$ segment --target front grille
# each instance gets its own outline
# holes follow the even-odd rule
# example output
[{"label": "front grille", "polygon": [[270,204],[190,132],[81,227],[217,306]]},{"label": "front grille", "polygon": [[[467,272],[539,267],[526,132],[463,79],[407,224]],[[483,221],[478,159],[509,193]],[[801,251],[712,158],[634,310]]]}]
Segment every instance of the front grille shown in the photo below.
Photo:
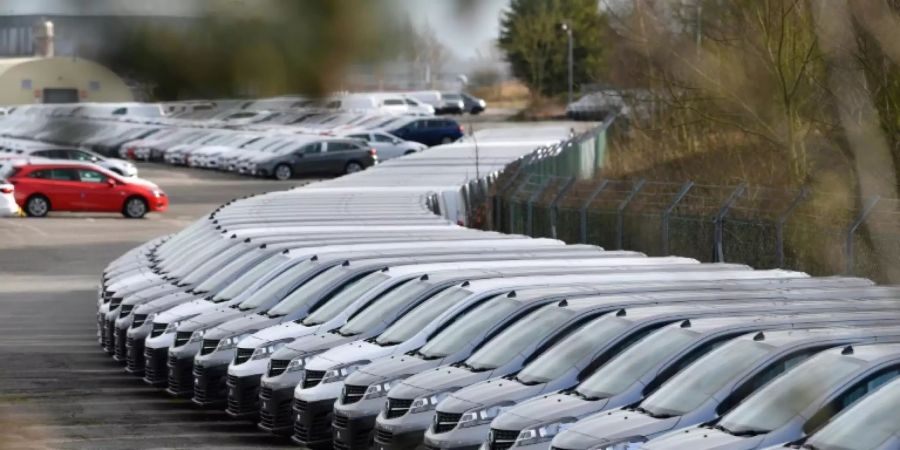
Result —
[{"label": "front grille", "polygon": [[105,342],[104,349],[110,354],[114,354],[114,335],[116,330],[114,321],[107,321],[106,324],[104,336],[105,336]]},{"label": "front grille", "polygon": [[436,414],[436,419],[434,427],[436,433],[440,433],[449,431],[455,428],[462,416],[462,414],[456,414],[446,413],[438,411]]},{"label": "front grille", "polygon": [[173,347],[180,347],[188,343],[193,332],[178,331],[176,334]]},{"label": "front grille", "polygon": [[126,338],[127,334],[127,329],[122,329],[117,327],[115,331],[114,346],[114,355],[117,360],[122,361],[126,360],[127,356]]},{"label": "front grille", "polygon": [[281,429],[290,427],[292,418],[290,401],[283,401],[278,404],[273,416],[273,414],[270,410],[260,409],[259,416],[260,424],[267,429]]},{"label": "front grille", "polygon": [[492,428],[490,433],[489,450],[505,450],[511,447],[515,442],[519,434],[519,431],[511,430],[501,430]]},{"label": "front grille", "polygon": [[361,400],[367,389],[367,386],[345,385],[343,391],[341,401],[344,404],[350,404],[358,402]]},{"label": "front grille", "polygon": [[412,404],[412,400],[406,399],[397,399],[388,397],[387,405],[386,418],[393,418],[400,417],[406,414],[409,410]]},{"label": "front grille", "polygon": [[211,340],[205,339],[202,341],[202,345],[200,353],[202,355],[206,355],[214,352],[217,346],[218,346],[219,340]]},{"label": "front grille", "polygon": [[290,361],[286,360],[270,360],[268,376],[272,377],[280,375],[285,372]]},{"label": "front grille", "polygon": [[142,357],[144,353],[143,341],[134,339],[133,337],[126,337],[126,366],[128,371],[132,373],[143,371],[144,367],[144,361]]},{"label": "front grille", "polygon": [[228,374],[226,378],[226,382],[227,386],[232,387],[233,387],[237,386],[238,382],[238,376]]},{"label": "front grille", "polygon": [[109,311],[111,312],[119,306],[123,300],[123,298],[121,297],[113,297],[110,299],[109,306]]},{"label": "front grille", "polygon": [[249,360],[253,353],[255,349],[238,348],[235,357],[234,362],[235,366],[241,364]]},{"label": "front grille", "polygon": [[120,312],[119,316],[120,318],[124,318],[131,314],[132,310],[134,309],[134,305],[129,304],[127,305],[122,305],[120,309]]},{"label": "front grille", "polygon": [[302,400],[294,399],[293,406],[293,408],[294,412],[299,413],[303,413],[307,411],[308,409],[308,404],[307,402]]},{"label": "front grille", "polygon": [[135,314],[132,321],[131,328],[137,328],[141,327],[144,323],[148,315],[146,314]]},{"label": "front grille", "polygon": [[375,429],[374,438],[377,443],[382,444],[391,444],[393,440],[393,433],[390,431],[381,429],[376,427]]},{"label": "front grille", "polygon": [[349,418],[343,415],[333,411],[333,419],[332,423],[334,428],[346,428],[349,422]]},{"label": "front grille", "polygon": [[294,437],[298,440],[305,443],[327,440],[331,440],[331,431],[327,412],[320,414],[316,414],[309,422],[309,427],[306,423],[299,421],[294,421]]},{"label": "front grille", "polygon": [[[240,379],[234,375],[227,375],[226,380],[226,384],[229,388],[227,399],[227,410],[233,414],[244,415],[257,413],[259,408],[258,402],[259,396],[255,388],[246,386],[240,390]],[[231,388],[234,388],[233,392]]]},{"label": "front grille", "polygon": [[[145,348],[144,353],[144,380],[152,384],[163,383],[167,381],[168,376],[167,363],[167,359],[165,355],[167,349],[160,349],[160,351],[156,352],[151,348]],[[160,357],[154,357],[154,354],[158,354]]]},{"label": "front grille", "polygon": [[306,370],[305,375],[303,381],[303,389],[314,387],[320,383],[324,377],[326,371],[318,371]]},{"label": "front grille", "polygon": [[[193,389],[193,395],[194,399],[200,402],[205,402],[207,399],[207,389],[199,385],[192,383]],[[205,369],[203,366],[195,365],[193,368],[192,372],[194,379],[203,379],[205,375]],[[203,384],[208,386],[210,381],[211,380],[204,380],[207,382]]]},{"label": "front grille", "polygon": [[163,334],[168,325],[169,324],[163,323],[159,323],[155,322],[152,324],[151,333],[151,337],[155,337],[159,336]]}]

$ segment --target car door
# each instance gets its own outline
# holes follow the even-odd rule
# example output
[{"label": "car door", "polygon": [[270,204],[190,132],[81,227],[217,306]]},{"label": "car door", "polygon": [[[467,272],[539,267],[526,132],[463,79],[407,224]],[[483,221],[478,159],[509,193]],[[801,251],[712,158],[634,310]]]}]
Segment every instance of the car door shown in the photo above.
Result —
[{"label": "car door", "polygon": [[325,142],[315,142],[302,147],[294,153],[293,162],[293,172],[296,174],[307,173],[305,174],[316,173],[321,173],[325,165],[325,153],[326,149]]},{"label": "car door", "polygon": [[[56,210],[75,211],[79,210],[82,202],[80,184],[78,180],[77,170],[65,168],[57,168],[55,169],[49,169],[46,174],[47,178],[42,178],[37,184],[35,191],[45,194],[48,198],[51,204],[51,209]],[[31,174],[35,176],[38,172]],[[33,178],[40,178],[37,175]]]},{"label": "car door", "polygon": [[369,143],[372,147],[376,149],[379,159],[384,160],[403,156],[404,150],[399,144],[398,140],[386,134],[385,133],[372,133],[372,139]]},{"label": "car door", "polygon": [[124,193],[118,189],[116,184],[112,184],[108,181],[112,180],[101,172],[89,169],[78,169],[79,182],[81,193],[81,201],[79,207],[85,211],[108,212],[115,212],[121,209],[123,202]]},{"label": "car door", "polygon": [[348,160],[348,152],[358,149],[357,145],[348,142],[332,141],[327,143],[323,165],[323,172],[339,174],[344,172],[344,168]]}]

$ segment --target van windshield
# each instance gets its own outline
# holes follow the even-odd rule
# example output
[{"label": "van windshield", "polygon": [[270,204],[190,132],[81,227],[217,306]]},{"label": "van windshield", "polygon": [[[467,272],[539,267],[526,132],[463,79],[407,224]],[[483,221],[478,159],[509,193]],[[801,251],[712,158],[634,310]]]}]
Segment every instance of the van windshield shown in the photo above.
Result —
[{"label": "van windshield", "polygon": [[[376,343],[385,346],[399,344],[411,338],[442,313],[460,301],[471,295],[471,291],[457,287],[452,287],[433,295],[415,308],[395,322],[376,338]],[[426,282],[418,280],[414,285],[425,284]],[[420,289],[410,284],[408,289]],[[427,291],[423,287],[422,292]]]},{"label": "van windshield", "polygon": [[524,351],[527,347],[548,338],[552,334],[564,323],[576,314],[572,309],[551,305],[533,312],[504,330],[492,338],[482,347],[468,358],[465,364],[475,370],[491,370],[502,366]]},{"label": "van windshield", "polygon": [[223,288],[222,290],[213,297],[213,302],[221,302],[229,300],[241,294],[255,282],[259,280],[266,274],[291,259],[281,254],[270,256],[270,257],[259,263]]},{"label": "van windshield", "polygon": [[[390,320],[395,315],[397,310],[415,302],[424,293],[433,287],[426,281],[416,279],[408,281],[372,302],[344,325],[339,331],[342,335],[348,336],[357,335],[375,327],[380,323]],[[435,306],[435,310],[442,311],[442,306]]]},{"label": "van windshield", "polygon": [[900,431],[900,414],[897,414],[897,405],[900,405],[900,380],[896,380],[864,398],[857,404],[834,419],[823,428],[812,436],[807,442],[811,448],[827,450],[841,450],[845,449],[874,450],[880,448]]},{"label": "van windshield", "polygon": [[352,283],[304,319],[301,323],[307,326],[313,326],[322,324],[327,322],[335,317],[351,305],[358,299],[390,277],[382,272],[374,272]]},{"label": "van windshield", "polygon": [[208,292],[226,284],[229,280],[233,280],[236,275],[250,263],[262,255],[262,251],[250,250],[231,261],[196,286],[195,291],[201,293]]},{"label": "van windshield", "polygon": [[[248,298],[239,304],[239,309],[244,310],[254,309],[262,305],[268,301],[274,296],[279,295],[284,291],[304,282],[307,281],[306,276],[308,269],[305,265],[307,261],[302,264],[299,264],[288,269],[279,274],[267,282],[255,292],[251,294]],[[328,273],[327,269],[324,273]]]},{"label": "van windshield", "polygon": [[769,383],[746,399],[720,420],[719,425],[724,431],[731,433],[762,434],[778,428],[790,420],[831,389],[836,382],[864,365],[863,361],[851,357],[843,356],[830,352],[825,352],[812,357]]},{"label": "van windshield", "polygon": [[722,346],[703,356],[667,381],[641,403],[641,407],[651,414],[661,416],[673,416],[685,414],[699,407],[711,396],[773,349],[771,345],[747,339],[738,339]]},{"label": "van windshield", "polygon": [[574,333],[552,346],[528,364],[516,377],[520,382],[527,384],[545,383],[556,379],[564,374],[575,364],[598,350],[601,350],[606,343],[610,342],[628,328],[629,322],[613,315],[607,315],[591,321],[586,324]]},{"label": "van windshield", "polygon": [[625,391],[653,367],[661,363],[697,338],[698,333],[679,327],[666,327],[640,340],[625,350],[595,372],[576,388],[579,393],[592,398],[608,398]]},{"label": "van windshield", "polygon": [[267,312],[270,317],[284,316],[291,313],[298,309],[312,307],[321,299],[330,292],[336,289],[341,289],[347,282],[341,283],[340,287],[334,285],[341,280],[347,278],[350,271],[347,267],[338,266],[330,269],[307,281],[280,301],[272,308]]}]

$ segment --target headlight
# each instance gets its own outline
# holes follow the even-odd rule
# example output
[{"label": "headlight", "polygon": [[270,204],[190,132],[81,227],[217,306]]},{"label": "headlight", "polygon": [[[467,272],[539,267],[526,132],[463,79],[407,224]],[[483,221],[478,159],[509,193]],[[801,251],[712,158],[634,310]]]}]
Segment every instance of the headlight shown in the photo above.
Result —
[{"label": "headlight", "polygon": [[459,424],[460,428],[477,426],[489,423],[502,412],[512,406],[512,403],[494,405],[486,408],[474,410],[464,413],[460,419]]},{"label": "headlight", "polygon": [[448,396],[453,391],[449,390],[447,391],[441,392],[427,396],[419,397],[414,399],[410,407],[410,413],[412,414],[432,410],[436,407],[436,405]]},{"label": "headlight", "polygon": [[200,330],[195,330],[191,335],[188,342],[191,343],[196,343],[201,342],[206,330],[204,329],[198,329]]},{"label": "headlight", "polygon": [[221,351],[233,349],[237,347],[238,343],[246,337],[254,332],[249,332],[224,339],[220,340],[220,341],[215,351]]},{"label": "headlight", "polygon": [[591,448],[590,450],[637,450],[642,443],[646,442],[646,439],[642,437],[633,437],[626,441],[610,445],[611,444],[602,444]]},{"label": "headlight", "polygon": [[573,419],[563,421],[550,423],[535,427],[526,429],[520,432],[515,443],[516,446],[522,446],[535,444],[552,440],[556,435],[570,427],[576,421]]},{"label": "headlight", "polygon": [[349,375],[364,365],[369,363],[369,361],[361,361],[349,364],[326,371],[321,382],[324,383],[328,383],[340,381],[344,379]]},{"label": "headlight", "polygon": [[381,397],[385,396],[390,389],[401,381],[403,380],[399,378],[391,380],[382,383],[371,385],[369,386],[364,394],[364,399],[372,399]]},{"label": "headlight", "polygon": [[264,359],[270,357],[272,353],[283,347],[285,345],[294,339],[282,339],[284,340],[275,341],[255,349],[251,356],[252,360]]},{"label": "headlight", "polygon": [[290,361],[287,367],[287,372],[293,372],[300,371],[304,369],[308,358],[307,356],[302,356],[304,357],[297,358]]},{"label": "headlight", "polygon": [[154,197],[158,198],[162,197],[162,191],[157,190],[153,190],[152,192]]},{"label": "headlight", "polygon": [[158,313],[150,313],[152,314],[148,314],[143,323],[142,326],[147,324],[151,324],[152,325],[154,319],[157,314]]},{"label": "headlight", "polygon": [[181,321],[177,321],[170,323],[169,323],[164,332],[165,334],[174,333],[179,325],[185,321],[186,320],[179,320]]}]

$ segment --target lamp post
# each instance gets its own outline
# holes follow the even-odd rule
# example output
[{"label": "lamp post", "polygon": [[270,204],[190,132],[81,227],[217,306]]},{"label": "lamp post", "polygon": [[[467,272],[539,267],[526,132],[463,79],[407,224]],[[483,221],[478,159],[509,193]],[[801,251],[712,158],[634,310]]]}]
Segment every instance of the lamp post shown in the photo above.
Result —
[{"label": "lamp post", "polygon": [[573,100],[573,35],[572,30],[568,23],[564,22],[560,25],[561,30],[567,34],[568,48],[567,47],[568,67],[568,104],[572,104]]}]

